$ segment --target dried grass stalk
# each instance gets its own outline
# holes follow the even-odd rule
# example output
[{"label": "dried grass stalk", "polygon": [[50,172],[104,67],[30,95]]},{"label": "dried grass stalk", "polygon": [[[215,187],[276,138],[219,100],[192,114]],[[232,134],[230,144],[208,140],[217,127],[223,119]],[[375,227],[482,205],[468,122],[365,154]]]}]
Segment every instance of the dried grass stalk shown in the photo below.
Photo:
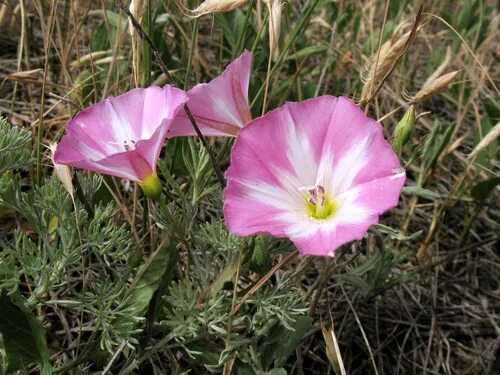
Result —
[{"label": "dried grass stalk", "polygon": [[34,69],[25,71],[21,71],[10,74],[6,77],[6,79],[11,80],[21,81],[28,80],[36,80],[40,78],[43,72],[43,69],[37,68],[38,69]]},{"label": "dried grass stalk", "polygon": [[270,52],[274,61],[277,59],[279,54],[279,41],[281,29],[281,23],[282,9],[283,5],[281,0],[264,0],[264,1],[268,8],[269,12],[269,38]]},{"label": "dried grass stalk", "polygon": [[195,9],[191,11],[194,17],[199,17],[203,15],[218,13],[231,11],[244,5],[248,0],[206,0],[199,6]]},{"label": "dried grass stalk", "polygon": [[331,365],[334,370],[336,375],[346,375],[346,371],[344,366],[337,339],[332,326],[332,329],[327,329],[323,323],[321,323],[321,328],[323,336],[325,341],[325,345],[326,353]]},{"label": "dried grass stalk", "polygon": [[483,151],[494,141],[500,138],[500,123],[497,123],[488,133],[477,145],[469,155],[467,159],[472,160]]},{"label": "dried grass stalk", "polygon": [[[143,14],[144,10],[144,0],[132,0],[129,9],[134,18],[139,21]],[[135,34],[135,30],[133,25],[131,21],[129,19],[129,30],[128,28],[129,33],[133,38]]]}]

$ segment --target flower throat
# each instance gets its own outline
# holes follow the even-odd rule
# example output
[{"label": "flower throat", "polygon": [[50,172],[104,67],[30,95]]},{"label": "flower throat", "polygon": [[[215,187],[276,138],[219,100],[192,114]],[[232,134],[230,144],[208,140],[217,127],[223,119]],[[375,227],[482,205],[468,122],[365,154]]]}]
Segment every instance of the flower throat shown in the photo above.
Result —
[{"label": "flower throat", "polygon": [[315,219],[322,220],[326,219],[332,216],[335,212],[337,208],[334,200],[331,200],[327,194],[325,193],[325,189],[320,185],[308,190],[307,203],[306,201],[307,210],[307,214],[311,217]]}]

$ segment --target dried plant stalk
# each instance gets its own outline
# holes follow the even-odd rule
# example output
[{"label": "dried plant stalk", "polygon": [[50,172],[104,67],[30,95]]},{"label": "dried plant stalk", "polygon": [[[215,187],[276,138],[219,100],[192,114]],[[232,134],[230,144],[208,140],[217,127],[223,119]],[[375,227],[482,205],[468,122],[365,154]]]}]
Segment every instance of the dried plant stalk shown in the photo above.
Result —
[{"label": "dried plant stalk", "polygon": [[281,23],[282,9],[283,5],[281,0],[264,0],[264,1],[268,8],[269,12],[269,41],[270,53],[273,59],[276,60],[279,54],[279,41],[281,29]]},{"label": "dried plant stalk", "polygon": [[467,159],[470,160],[474,159],[474,158],[487,148],[493,141],[497,140],[500,136],[500,123],[497,123],[488,133],[477,145],[469,155]]},{"label": "dried plant stalk", "polygon": [[198,7],[191,11],[194,17],[199,17],[203,15],[218,13],[231,11],[244,5],[248,0],[206,0]]}]

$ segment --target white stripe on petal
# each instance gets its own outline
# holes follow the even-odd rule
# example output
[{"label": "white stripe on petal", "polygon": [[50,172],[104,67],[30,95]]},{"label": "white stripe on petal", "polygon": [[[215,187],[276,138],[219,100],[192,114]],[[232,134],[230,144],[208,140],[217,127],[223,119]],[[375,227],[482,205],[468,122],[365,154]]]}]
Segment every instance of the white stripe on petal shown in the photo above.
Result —
[{"label": "white stripe on petal", "polygon": [[288,147],[287,154],[288,159],[293,168],[298,180],[300,181],[300,186],[296,186],[296,188],[307,186],[315,184],[318,167],[313,151],[307,136],[301,133],[294,121],[288,109],[287,111],[283,111],[283,115],[286,116],[288,134],[286,134]]},{"label": "white stripe on petal", "polygon": [[128,140],[136,140],[131,131],[132,127],[125,118],[125,116],[120,117],[112,102],[110,100],[107,104],[109,113],[109,119],[111,123],[109,124],[111,127],[114,135],[117,142],[122,142]]},{"label": "white stripe on petal", "polygon": [[[220,114],[227,119],[233,124],[243,127],[245,125],[240,118],[239,113],[232,111],[236,108],[232,103],[230,104],[225,101],[226,97],[225,98],[221,98],[219,93],[209,85],[206,86],[206,93],[208,96],[210,101],[214,109],[215,107]],[[224,93],[226,96],[230,96],[232,93]]]},{"label": "white stripe on petal", "polygon": [[363,206],[356,202],[358,196],[359,190],[355,188],[345,192],[338,196],[336,200],[338,207],[338,209],[334,216],[339,223],[345,223],[356,224],[365,222],[373,213],[367,208]]},{"label": "white stripe on petal", "polygon": [[[333,169],[332,173],[329,177],[330,183],[331,183],[330,188],[333,196],[336,196],[346,191],[351,187],[354,180],[359,173],[366,167],[368,146],[371,137],[369,136],[364,139],[354,144],[339,158],[337,163]],[[329,172],[323,172],[326,176]],[[327,167],[326,163],[322,166]]]},{"label": "white stripe on petal", "polygon": [[294,204],[294,200],[287,191],[275,186],[264,183],[257,183],[253,181],[251,182],[242,180],[238,180],[238,183],[245,187],[245,192],[247,196],[259,202],[281,210],[288,211],[293,209]]}]

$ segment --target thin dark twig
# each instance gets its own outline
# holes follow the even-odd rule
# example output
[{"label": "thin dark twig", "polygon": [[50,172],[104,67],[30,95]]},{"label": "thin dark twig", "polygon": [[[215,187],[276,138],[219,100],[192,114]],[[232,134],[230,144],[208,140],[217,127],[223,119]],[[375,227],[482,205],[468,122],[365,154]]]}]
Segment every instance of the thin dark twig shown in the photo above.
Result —
[{"label": "thin dark twig", "polygon": [[[144,29],[132,14],[128,8],[123,2],[123,0],[117,0],[118,5],[127,16],[131,22],[141,39],[145,40],[151,48],[153,55],[162,72],[167,78],[172,86],[176,86],[175,81],[171,74],[169,72],[165,64],[162,60],[160,54],[149,35],[145,31]],[[184,110],[194,129],[197,135],[200,139],[209,156],[210,159],[217,176],[222,187],[225,187],[226,184],[224,176],[218,164],[214,153],[211,147],[202,134],[191,111],[186,103],[184,106]]]},{"label": "thin dark twig", "polygon": [[49,92],[48,96],[52,97],[61,101],[72,106],[78,110],[80,111],[83,110],[83,107],[79,106],[79,105],[68,98],[66,98],[51,92]]}]

